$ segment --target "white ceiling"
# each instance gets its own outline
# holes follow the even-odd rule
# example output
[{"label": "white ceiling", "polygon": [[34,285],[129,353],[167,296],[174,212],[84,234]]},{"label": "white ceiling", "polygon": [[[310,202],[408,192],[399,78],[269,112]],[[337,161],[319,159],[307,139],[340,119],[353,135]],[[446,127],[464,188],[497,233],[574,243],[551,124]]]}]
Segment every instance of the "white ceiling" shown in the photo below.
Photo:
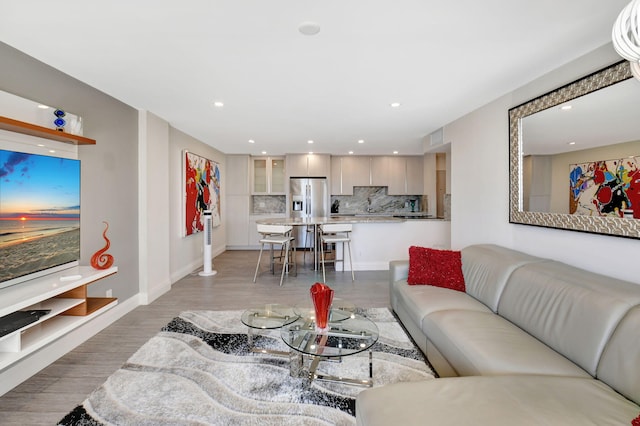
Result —
[{"label": "white ceiling", "polygon": [[[351,149],[356,154],[422,154],[422,138],[449,122],[610,41],[612,24],[628,0],[538,0],[534,1],[478,0],[271,0],[133,0],[89,1],[5,0],[0,9],[0,40],[134,107],[150,111],[168,121],[174,127],[226,153],[276,154],[309,152],[345,154]],[[297,29],[305,20],[318,23],[321,31],[315,36],[303,36]],[[225,102],[222,108],[213,107],[213,101]],[[391,102],[401,102],[400,108],[390,108]]]}]

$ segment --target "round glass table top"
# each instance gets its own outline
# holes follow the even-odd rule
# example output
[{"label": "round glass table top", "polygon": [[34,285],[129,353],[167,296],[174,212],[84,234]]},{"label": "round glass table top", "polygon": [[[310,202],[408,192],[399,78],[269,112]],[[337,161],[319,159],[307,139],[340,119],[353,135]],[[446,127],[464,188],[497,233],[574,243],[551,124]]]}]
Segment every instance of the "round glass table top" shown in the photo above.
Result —
[{"label": "round glass table top", "polygon": [[[342,321],[355,315],[356,307],[353,303],[339,298],[334,298],[331,307],[329,317],[329,321]],[[312,320],[315,320],[315,311],[312,300],[310,298],[306,300],[298,303],[293,307],[294,311],[298,316]]]},{"label": "round glass table top", "polygon": [[282,327],[295,321],[299,318],[299,315],[295,313],[293,308],[287,305],[273,304],[266,304],[259,307],[248,309],[241,314],[241,320],[243,324],[249,327],[259,329],[276,329]]},{"label": "round glass table top", "polygon": [[291,349],[308,355],[326,357],[337,357],[355,354],[367,350],[377,342],[380,333],[375,323],[362,315],[353,313],[350,317],[339,321],[330,321],[326,330],[317,330],[313,320],[302,316],[290,324],[284,325],[281,329],[281,336],[283,340]]}]

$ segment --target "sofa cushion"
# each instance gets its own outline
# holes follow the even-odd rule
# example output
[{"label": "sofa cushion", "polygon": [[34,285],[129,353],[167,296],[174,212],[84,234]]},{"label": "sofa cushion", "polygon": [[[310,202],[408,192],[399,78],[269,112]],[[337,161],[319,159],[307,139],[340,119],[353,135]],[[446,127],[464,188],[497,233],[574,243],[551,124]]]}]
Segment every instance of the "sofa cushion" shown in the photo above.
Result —
[{"label": "sofa cushion", "polygon": [[444,378],[420,382],[398,383],[362,391],[356,398],[356,423],[361,426],[401,425],[405,426],[430,425],[526,426],[553,425],[619,425],[630,426],[632,419],[638,415],[639,407],[612,390],[602,382],[592,379],[545,376],[500,376],[496,377],[470,377]]},{"label": "sofa cushion", "polygon": [[459,251],[443,250],[439,250],[415,246],[409,247],[409,269],[407,281],[409,285],[429,285],[446,288],[463,292],[465,291],[464,277],[462,272],[461,255]]},{"label": "sofa cushion", "polygon": [[397,311],[397,305],[402,304],[410,314],[413,322],[418,326],[422,327],[424,317],[429,314],[440,310],[457,309],[490,312],[487,307],[467,294],[460,292],[438,287],[430,286],[416,286],[408,285],[406,280],[401,280],[391,284],[395,296],[396,304],[391,307]]},{"label": "sofa cushion", "polygon": [[516,269],[525,264],[544,261],[543,259],[520,252],[496,245],[485,244],[483,245],[473,245],[465,248],[461,251],[462,259],[462,268],[465,279],[466,292],[486,305],[496,313],[500,296],[511,273]]},{"label": "sofa cushion", "polygon": [[635,284],[596,274],[555,261],[524,265],[514,271],[505,287],[499,302],[498,314],[504,317],[568,358],[595,377],[598,362],[608,340],[612,335],[618,323],[633,306],[640,303],[640,286]]},{"label": "sofa cushion", "polygon": [[460,376],[486,375],[527,374],[556,375],[580,377],[590,377],[588,373],[535,338],[508,321],[491,312],[485,312],[465,310],[436,311],[423,318],[423,331],[429,340],[448,361]]},{"label": "sofa cushion", "polygon": [[638,366],[640,366],[640,325],[640,305],[629,311],[618,325],[612,336],[609,340],[599,363],[596,377],[604,381],[626,397],[640,404],[640,379],[638,375]]}]

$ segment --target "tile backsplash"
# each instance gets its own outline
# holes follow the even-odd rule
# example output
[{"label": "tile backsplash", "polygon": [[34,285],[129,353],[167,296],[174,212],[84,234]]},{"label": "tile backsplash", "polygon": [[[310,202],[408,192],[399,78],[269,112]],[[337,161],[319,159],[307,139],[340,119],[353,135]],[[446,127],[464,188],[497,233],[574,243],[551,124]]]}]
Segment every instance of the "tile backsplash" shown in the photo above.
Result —
[{"label": "tile backsplash", "polygon": [[286,213],[286,195],[253,195],[252,200],[251,213],[255,214]]},{"label": "tile backsplash", "polygon": [[337,206],[337,213],[348,214],[374,213],[372,214],[408,212],[412,211],[410,200],[415,200],[414,212],[426,211],[426,206],[423,206],[423,195],[404,195],[400,196],[392,195],[387,195],[387,186],[378,187],[369,186],[365,187],[354,187],[354,196],[336,195],[331,196],[332,213],[336,213]]}]

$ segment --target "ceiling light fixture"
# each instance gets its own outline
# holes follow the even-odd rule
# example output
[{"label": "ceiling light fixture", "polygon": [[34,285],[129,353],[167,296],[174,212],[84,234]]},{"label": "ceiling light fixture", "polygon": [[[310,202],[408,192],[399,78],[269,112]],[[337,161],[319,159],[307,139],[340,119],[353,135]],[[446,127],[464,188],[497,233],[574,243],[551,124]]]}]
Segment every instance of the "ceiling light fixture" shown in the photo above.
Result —
[{"label": "ceiling light fixture", "polygon": [[220,101],[215,101],[214,104],[214,106],[220,108],[224,106],[224,103]]},{"label": "ceiling light fixture", "polygon": [[352,155],[354,152],[355,151],[349,151],[348,154]]},{"label": "ceiling light fixture", "polygon": [[298,30],[301,34],[308,36],[313,36],[319,33],[320,31],[320,27],[318,23],[313,22],[309,21],[304,21],[306,22],[303,22],[299,25]]},{"label": "ceiling light fixture", "polygon": [[395,155],[399,153],[397,150],[392,152],[394,153],[393,154]]},{"label": "ceiling light fixture", "polygon": [[47,105],[39,104],[37,107],[40,109],[48,109],[49,107]]},{"label": "ceiling light fixture", "polygon": [[313,151],[311,151],[307,154],[312,155],[314,154]]},{"label": "ceiling light fixture", "polygon": [[574,141],[570,142],[568,142],[568,145],[576,145],[576,142]]},{"label": "ceiling light fixture", "polygon": [[570,110],[572,109],[572,105],[563,105],[560,109],[565,111]]},{"label": "ceiling light fixture", "polygon": [[249,139],[248,142],[252,144],[256,143],[255,142],[253,139]]},{"label": "ceiling light fixture", "polygon": [[361,139],[359,140],[358,141],[359,144],[363,144],[364,142],[365,141]]},{"label": "ceiling light fixture", "polygon": [[394,102],[389,105],[393,108],[397,108],[400,107],[401,104],[398,102]]},{"label": "ceiling light fixture", "polygon": [[267,151],[262,151],[262,153],[261,151],[262,155],[266,155],[267,153]]},{"label": "ceiling light fixture", "polygon": [[312,144],[315,142],[312,140],[308,140],[307,142],[308,144]]},{"label": "ceiling light fixture", "polygon": [[614,48],[619,55],[630,62],[631,71],[636,79],[640,80],[640,0],[632,0],[621,12],[613,25],[612,34],[612,39]]}]

